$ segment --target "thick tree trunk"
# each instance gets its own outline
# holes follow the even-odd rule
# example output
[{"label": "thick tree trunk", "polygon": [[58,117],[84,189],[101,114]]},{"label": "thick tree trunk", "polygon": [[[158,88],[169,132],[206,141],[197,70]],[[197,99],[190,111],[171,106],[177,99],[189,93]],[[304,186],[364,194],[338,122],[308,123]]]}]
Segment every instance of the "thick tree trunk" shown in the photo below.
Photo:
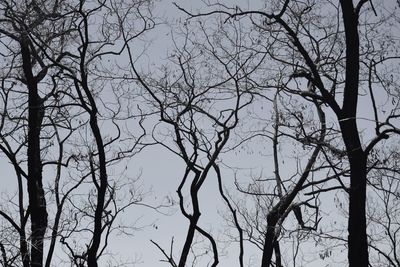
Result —
[{"label": "thick tree trunk", "polygon": [[352,153],[350,161],[351,179],[349,210],[349,214],[348,229],[349,233],[348,240],[349,251],[348,252],[349,266],[368,266],[368,244],[366,230],[366,177],[366,158],[363,153]]},{"label": "thick tree trunk", "polygon": [[368,267],[368,243],[366,231],[366,196],[367,174],[367,156],[362,149],[355,120],[344,120],[341,124],[342,135],[345,142],[348,157],[350,164],[350,184],[349,201],[348,238],[348,254],[349,266]]},{"label": "thick tree trunk", "polygon": [[356,121],[357,113],[357,106],[359,94],[360,50],[358,27],[358,13],[351,0],[340,0],[342,11],[346,40],[346,74],[342,112],[338,117],[350,165],[350,191],[349,196],[348,247],[348,258],[350,267],[369,267],[368,250],[368,243],[366,231],[366,214],[365,210],[367,173],[366,169],[367,156],[362,148]]},{"label": "thick tree trunk", "polygon": [[27,39],[23,36],[20,43],[21,47],[21,53],[23,61],[23,69],[29,94],[28,101],[29,108],[28,113],[28,186],[29,204],[31,223],[31,267],[39,267],[43,266],[43,241],[47,226],[47,217],[46,202],[42,182],[42,165],[40,153],[40,134],[43,115],[42,101],[38,94],[38,84],[32,72],[31,55]]}]

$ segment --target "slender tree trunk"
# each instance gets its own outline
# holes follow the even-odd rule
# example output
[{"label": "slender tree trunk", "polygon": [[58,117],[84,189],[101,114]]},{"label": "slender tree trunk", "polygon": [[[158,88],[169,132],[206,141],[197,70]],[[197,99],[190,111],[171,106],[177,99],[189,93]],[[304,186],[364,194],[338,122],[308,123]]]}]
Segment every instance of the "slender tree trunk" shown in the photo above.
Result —
[{"label": "slender tree trunk", "polygon": [[50,267],[51,262],[52,260],[56,242],[61,215],[62,210],[58,207],[55,217],[54,221],[55,221],[52,228],[51,239],[50,244],[45,263],[45,267]]},{"label": "slender tree trunk", "polygon": [[[298,193],[300,191],[310,172],[312,167],[314,164],[321,149],[321,146],[318,145],[314,150],[312,155],[309,160],[306,166],[305,170],[302,174],[299,180],[291,192],[289,193],[280,200],[269,213],[267,216],[267,231],[265,237],[261,267],[269,267],[271,264],[272,255],[277,239],[276,226],[279,220],[285,219],[282,217],[287,215],[286,211],[289,207]],[[324,140],[325,136],[325,117],[322,112],[318,114],[320,114],[321,124],[324,125],[321,134],[320,141]]]},{"label": "slender tree trunk", "polygon": [[[30,257],[28,247],[28,243],[27,241],[25,228],[26,222],[24,206],[24,191],[22,177],[17,168],[15,168],[16,174],[17,172],[18,190],[18,202],[19,208],[20,226],[20,230],[19,234],[20,240],[20,250],[22,263],[23,267],[30,267]],[[30,211],[28,209],[26,217]]]},{"label": "slender tree trunk", "polygon": [[30,267],[29,262],[29,255],[27,243],[25,231],[24,229],[21,229],[20,240],[20,247],[21,255],[23,266],[24,267]]},{"label": "slender tree trunk", "polygon": [[[87,65],[86,58],[88,51],[88,47],[90,43],[89,38],[89,26],[87,14],[81,13],[83,17],[83,32],[81,32],[84,37],[80,54],[80,64],[79,68],[81,79],[75,78],[74,83],[81,102],[82,107],[87,111],[90,116],[90,127],[96,143],[98,158],[98,174],[99,182],[94,181],[97,191],[97,197],[94,218],[94,226],[92,238],[92,242],[87,252],[87,261],[88,267],[98,267],[97,261],[99,256],[98,253],[100,247],[103,228],[103,223],[104,208],[108,183],[107,169],[106,154],[102,135],[98,123],[98,111],[96,103],[88,82],[88,74],[86,69]],[[82,88],[84,93],[82,94]],[[95,174],[94,177],[97,179]],[[86,98],[83,95],[86,95]]]},{"label": "slender tree trunk", "polygon": [[267,217],[267,230],[264,243],[261,267],[268,267],[271,265],[273,252],[277,238],[277,234],[275,230],[276,229],[276,225],[278,221],[280,216],[279,216],[278,212],[271,212]]},{"label": "slender tree trunk", "polygon": [[275,259],[276,259],[275,263],[276,267],[282,267],[281,256],[279,241],[277,239],[274,244]]},{"label": "slender tree trunk", "polygon": [[31,223],[31,267],[39,267],[43,266],[43,242],[48,222],[47,217],[46,202],[42,182],[42,165],[40,153],[40,134],[43,115],[42,101],[38,94],[38,84],[32,72],[31,55],[27,37],[23,36],[20,41],[23,64],[23,70],[28,90],[28,104],[29,106],[28,115],[28,186],[29,204]]},{"label": "slender tree trunk", "polygon": [[96,115],[97,111],[91,114],[90,124],[96,143],[98,151],[99,165],[99,177],[100,183],[97,189],[97,203],[95,211],[94,225],[93,236],[93,241],[91,246],[88,252],[88,267],[98,267],[97,259],[97,255],[100,245],[101,241],[102,229],[102,223],[106,193],[108,185],[107,171],[106,166],[106,159],[103,141],[100,130],[98,126]]},{"label": "slender tree trunk", "polygon": [[190,250],[194,237],[196,229],[196,228],[200,215],[200,214],[195,213],[197,214],[193,214],[190,220],[190,224],[188,230],[188,234],[187,232],[185,243],[183,248],[182,251],[178,266],[179,267],[185,267],[186,265],[187,258],[189,254]]},{"label": "slender tree trunk", "polygon": [[85,80],[83,86],[87,96],[89,97],[93,110],[91,111],[90,118],[90,126],[92,130],[93,135],[95,139],[98,152],[99,166],[99,178],[100,182],[97,188],[97,201],[94,219],[93,241],[88,251],[88,267],[98,267],[97,258],[97,253],[99,249],[101,241],[104,207],[108,183],[106,160],[106,152],[105,154],[103,139],[101,135],[100,129],[97,122],[97,109],[94,100],[91,95]]}]

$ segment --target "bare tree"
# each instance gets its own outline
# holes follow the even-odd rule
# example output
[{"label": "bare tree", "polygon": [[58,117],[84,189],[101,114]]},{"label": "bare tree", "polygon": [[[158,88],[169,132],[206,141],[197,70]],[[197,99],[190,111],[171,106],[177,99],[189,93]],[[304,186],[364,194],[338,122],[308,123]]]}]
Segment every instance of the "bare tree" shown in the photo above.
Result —
[{"label": "bare tree", "polygon": [[[42,54],[32,41],[31,36],[40,36],[48,41],[49,47],[57,42],[56,31],[62,34],[67,31],[62,24],[57,23],[59,8],[57,3],[50,5],[46,2],[40,5],[34,1],[30,3],[19,1],[3,1],[1,5],[2,19],[2,43],[7,64],[2,76],[3,101],[3,129],[7,118],[11,121],[17,121],[15,132],[21,127],[26,129],[27,133],[22,142],[18,141],[16,150],[11,149],[15,142],[6,140],[7,134],[2,134],[3,140],[2,151],[8,156],[14,166],[18,182],[19,206],[20,222],[17,229],[20,235],[20,246],[21,258],[24,266],[42,266],[43,256],[43,242],[48,223],[48,214],[42,178],[41,135],[45,113],[44,106],[47,99],[53,96],[56,87],[46,86],[48,90],[41,97],[39,87],[52,65],[42,59]],[[22,112],[20,119],[8,115],[8,103],[13,100],[7,97],[18,91],[17,85],[22,84],[24,89],[20,89],[20,97],[27,99],[26,105],[27,113]],[[16,157],[17,153],[26,146],[27,148],[27,173],[23,171]],[[28,209],[24,208],[22,179],[26,177],[29,203]],[[30,217],[31,233],[30,255],[27,245],[25,227],[28,217]],[[43,5],[47,5],[48,9],[43,9]]]},{"label": "bare tree", "polygon": [[[149,100],[161,122],[153,131],[156,142],[180,157],[185,162],[185,171],[177,189],[180,211],[189,222],[184,244],[177,261],[155,242],[153,242],[162,252],[171,266],[187,267],[190,252],[194,249],[194,245],[197,233],[204,237],[210,244],[213,255],[209,265],[215,266],[220,262],[217,242],[212,233],[203,228],[199,222],[202,212],[199,193],[214,170],[217,176],[219,193],[227,205],[236,224],[240,238],[240,247],[239,264],[244,267],[243,256],[242,231],[239,225],[234,207],[224,193],[221,173],[219,165],[223,152],[229,150],[229,139],[233,131],[238,124],[241,117],[241,113],[253,100],[253,86],[249,80],[258,62],[250,60],[252,54],[247,50],[237,49],[237,44],[234,37],[226,44],[219,38],[220,32],[213,29],[209,33],[208,23],[220,23],[213,21],[204,22],[200,21],[196,26],[183,25],[181,31],[173,30],[175,48],[170,57],[170,64],[160,69],[158,78],[141,73],[136,66],[132,51],[128,46],[133,76],[143,87]],[[163,126],[168,126],[169,132],[160,136],[158,129]],[[125,27],[125,41],[129,42],[129,29]],[[196,31],[197,35],[192,38],[191,31]],[[189,193],[189,200],[184,196]],[[237,38],[242,33],[237,32]],[[183,192],[187,187],[188,193]],[[195,253],[194,262],[197,257]],[[172,136],[172,140],[167,137]]]},{"label": "bare tree", "polygon": [[[220,2],[208,3],[206,12],[194,13],[177,6],[187,18],[171,26],[172,46],[166,60],[147,72],[141,68],[143,52],[150,43],[140,39],[159,22],[152,16],[153,1],[69,1],[41,1],[5,0],[0,3],[0,139],[0,153],[4,155],[15,182],[0,202],[0,263],[5,266],[50,266],[59,263],[75,266],[100,266],[106,259],[111,235],[117,231],[127,232],[117,219],[123,211],[134,205],[156,208],[142,203],[143,190],[135,188],[135,181],[126,177],[126,161],[150,143],[163,147],[179,158],[184,165],[177,187],[178,206],[189,225],[180,251],[173,253],[177,243],[172,239],[170,251],[165,250],[158,241],[152,241],[171,266],[199,265],[208,260],[211,267],[219,264],[223,253],[217,233],[201,224],[205,210],[201,193],[214,177],[215,192],[228,211],[223,219],[232,228],[226,231],[230,245],[237,245],[239,267],[246,265],[245,248],[253,245],[262,251],[262,266],[283,266],[287,262],[298,264],[303,242],[317,240],[316,245],[347,246],[349,266],[366,266],[370,264],[399,266],[398,248],[398,154],[394,148],[399,129],[399,78],[398,1],[318,1],[276,0],[268,2],[261,10],[245,10],[238,6],[230,7]],[[265,169],[245,185],[240,182],[241,167],[226,164],[234,152],[243,161],[243,147],[264,152],[263,161],[270,160],[271,171],[267,175]],[[329,232],[320,226],[321,219],[329,194],[335,194],[336,202],[349,208],[336,210],[348,221],[347,228],[341,225]],[[236,175],[235,191],[230,191],[227,173]],[[293,243],[293,252],[285,253],[289,238]],[[151,129],[150,141],[143,142],[147,129]],[[328,249],[320,257],[330,256]]]},{"label": "bare tree", "polygon": [[[94,210],[94,216],[86,214],[85,207],[80,207],[84,215],[93,220],[93,227],[90,238],[87,243],[87,251],[76,254],[73,248],[69,247],[64,237],[62,241],[68,247],[73,259],[80,265],[87,261],[88,266],[98,266],[98,260],[107,247],[109,235],[116,217],[120,212],[139,201],[136,195],[131,195],[127,202],[120,207],[117,204],[116,193],[118,186],[111,184],[107,169],[124,158],[133,156],[137,151],[136,147],[144,133],[137,137],[128,135],[125,139],[127,143],[126,147],[118,147],[114,151],[109,148],[121,138],[122,130],[118,122],[138,117],[140,130],[137,132],[143,131],[141,113],[137,116],[122,111],[124,103],[119,91],[123,89],[123,85],[118,83],[119,76],[109,70],[115,66],[111,65],[107,66],[102,64],[103,58],[120,56],[126,45],[117,45],[121,35],[118,29],[113,29],[113,23],[117,23],[116,12],[123,10],[130,19],[136,20],[142,24],[135,30],[136,36],[153,27],[143,17],[141,12],[147,12],[151,2],[134,2],[123,8],[118,2],[98,2],[96,6],[86,5],[85,1],[81,1],[75,6],[71,6],[71,13],[76,16],[74,23],[74,35],[77,39],[75,45],[69,47],[69,51],[64,53],[61,58],[53,63],[63,71],[63,76],[70,80],[75,92],[71,92],[76,105],[87,119],[93,140],[89,140],[87,152],[81,157],[86,160],[89,171],[84,177],[89,177],[95,188],[95,204],[89,199],[88,208]],[[108,121],[114,128],[116,133],[106,137],[100,128],[102,121]],[[113,95],[115,102],[101,101],[100,95]],[[92,21],[101,19],[102,23],[98,26],[92,26]],[[100,34],[92,35],[95,30]],[[39,40],[43,44],[44,40]],[[109,159],[106,154],[110,154]]]},{"label": "bare tree", "polygon": [[[336,116],[340,129],[345,147],[350,169],[349,209],[348,228],[349,266],[368,266],[368,247],[365,209],[367,186],[368,156],[378,142],[389,137],[390,133],[398,133],[398,129],[391,121],[398,116],[395,108],[385,120],[378,119],[378,114],[382,112],[377,108],[376,99],[373,93],[376,80],[370,76],[377,62],[384,62],[397,59],[398,55],[394,48],[397,42],[390,36],[385,36],[392,44],[380,43],[379,37],[372,35],[385,25],[393,25],[396,21],[394,13],[387,11],[387,6],[379,3],[379,10],[373,1],[341,1],[337,4],[329,1],[323,2],[276,1],[267,5],[265,10],[242,10],[238,8],[229,8],[221,4],[214,5],[214,10],[207,13],[194,14],[180,8],[191,17],[219,14],[225,15],[227,20],[248,18],[260,34],[259,41],[274,42],[273,50],[263,50],[271,60],[281,64],[287,73],[287,91],[328,106]],[[362,92],[368,92],[374,108],[368,115],[375,123],[376,136],[370,141],[362,143],[358,124],[359,116],[358,102]],[[305,80],[318,90],[314,92],[301,87],[298,81]]]},{"label": "bare tree", "polygon": [[[13,207],[3,207],[0,214],[13,228],[19,236],[20,243],[16,252],[12,242],[2,246],[3,264],[13,266],[18,262],[15,255],[19,256],[24,267],[33,266],[43,266],[46,254],[43,250],[47,228],[52,229],[45,266],[52,266],[57,243],[65,247],[73,265],[80,266],[86,263],[90,266],[97,266],[99,257],[105,253],[110,235],[115,229],[117,215],[129,207],[142,201],[142,193],[134,188],[134,184],[128,180],[118,182],[108,177],[107,170],[114,165],[123,164],[123,159],[133,157],[141,148],[140,141],[145,133],[142,124],[144,116],[138,109],[134,115],[127,101],[122,98],[123,84],[116,73],[109,70],[115,66],[101,64],[121,54],[125,47],[116,45],[120,36],[118,29],[113,28],[113,15],[118,4],[101,2],[88,4],[84,1],[46,1],[39,3],[35,1],[6,1],[1,3],[1,38],[2,50],[5,60],[1,75],[2,82],[1,125],[1,150],[12,164],[17,178],[18,220],[14,218]],[[76,233],[90,233],[82,242],[86,251],[78,251],[83,248],[70,246],[69,240],[75,238]],[[129,5],[132,10],[148,12],[150,2],[136,2]],[[88,190],[86,203],[79,207],[73,202],[79,199],[77,191]],[[135,130],[123,126],[127,120],[136,121]],[[27,183],[29,205],[26,209],[24,179]],[[47,186],[42,180],[43,167],[46,171]],[[109,124],[106,130],[101,130],[100,121]],[[114,143],[123,139],[121,146],[111,149]],[[94,19],[102,19],[102,24],[91,25]],[[140,15],[131,13],[130,19],[141,19]],[[138,34],[148,29],[148,24],[144,23]],[[108,94],[108,101],[102,101],[100,97]],[[30,218],[31,231],[25,231]],[[121,191],[121,183],[126,186]]]}]

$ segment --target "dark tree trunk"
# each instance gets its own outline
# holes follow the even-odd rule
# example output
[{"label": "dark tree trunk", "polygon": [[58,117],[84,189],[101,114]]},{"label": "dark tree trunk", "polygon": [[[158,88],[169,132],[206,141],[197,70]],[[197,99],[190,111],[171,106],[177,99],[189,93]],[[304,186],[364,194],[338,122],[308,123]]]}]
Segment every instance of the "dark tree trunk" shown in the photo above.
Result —
[{"label": "dark tree trunk", "polygon": [[280,246],[278,241],[276,240],[274,244],[275,260],[276,258],[275,262],[275,266],[278,267],[282,267],[281,257]]},{"label": "dark tree trunk", "polygon": [[29,107],[28,114],[28,149],[27,153],[28,157],[28,186],[29,204],[31,223],[31,267],[41,267],[43,264],[43,242],[48,222],[47,219],[46,202],[42,182],[42,165],[40,153],[40,135],[43,113],[42,101],[38,94],[38,85],[36,79],[32,73],[31,54],[28,43],[28,38],[23,36],[20,42],[22,59],[23,61],[23,70],[28,90],[28,103]]},{"label": "dark tree trunk", "polygon": [[343,139],[345,144],[350,166],[350,191],[349,195],[348,246],[348,258],[350,267],[369,267],[368,252],[368,243],[366,231],[366,214],[365,210],[366,204],[366,189],[367,173],[366,168],[367,156],[362,148],[356,121],[359,85],[360,58],[359,53],[358,15],[357,10],[353,5],[353,1],[345,0],[340,0],[342,11],[346,40],[346,74],[343,103],[342,113],[338,116]]},{"label": "dark tree trunk", "polygon": [[[16,166],[17,165],[14,165],[16,173],[17,173],[18,189],[18,195],[19,208],[20,226],[20,230],[19,234],[20,240],[20,250],[22,262],[23,267],[30,267],[30,257],[26,235],[25,227],[28,214],[30,213],[30,210],[26,211],[26,215],[25,216],[24,203],[24,197],[23,199],[24,193],[22,176]],[[13,162],[17,162],[15,159]],[[16,164],[18,163],[13,163]]]},{"label": "dark tree trunk", "polygon": [[186,265],[187,258],[189,254],[190,250],[194,237],[196,229],[197,224],[200,216],[200,214],[196,213],[197,214],[193,214],[190,220],[190,224],[188,230],[188,234],[187,232],[185,243],[183,248],[182,251],[178,266],[179,267],[185,267]]},{"label": "dark tree trunk", "polygon": [[277,238],[277,234],[275,230],[276,229],[276,225],[279,219],[279,214],[276,208],[276,212],[270,212],[267,217],[267,230],[264,243],[261,267],[268,267],[271,265],[273,252]]},{"label": "dark tree trunk", "polygon": [[83,29],[79,32],[83,35],[82,45],[80,53],[80,60],[79,69],[80,79],[76,77],[74,79],[75,86],[82,106],[88,113],[90,117],[90,127],[96,143],[98,159],[98,174],[99,183],[97,182],[97,178],[95,173],[97,170],[92,169],[94,181],[97,191],[97,197],[94,218],[94,226],[92,238],[92,242],[87,252],[87,261],[88,267],[97,267],[98,265],[97,261],[99,256],[98,253],[100,247],[103,228],[103,222],[104,208],[108,183],[106,155],[102,135],[98,123],[98,111],[96,103],[88,82],[87,64],[86,59],[90,42],[89,33],[88,32],[89,24],[87,19],[88,14],[80,13],[83,17]]},{"label": "dark tree trunk", "polygon": [[349,266],[369,266],[368,255],[368,243],[366,229],[366,179],[366,158],[363,153],[352,153],[350,157],[351,175],[350,202],[349,200],[349,214],[348,229],[349,233],[348,240],[349,251],[348,252]]},{"label": "dark tree trunk", "polygon": [[[81,55],[82,59],[80,68],[82,79],[80,84],[90,104],[90,109],[87,105],[81,94],[78,80],[75,80],[75,85],[79,95],[80,95],[81,104],[83,105],[90,115],[90,125],[96,144],[98,156],[99,172],[99,183],[94,181],[97,191],[97,200],[94,218],[94,226],[92,239],[92,243],[88,250],[88,257],[87,259],[88,267],[97,267],[98,251],[100,247],[103,228],[102,224],[104,211],[104,206],[106,197],[106,193],[108,185],[106,155],[104,147],[104,144],[98,122],[97,116],[98,112],[96,104],[91,91],[90,91],[85,70],[84,56],[88,45],[86,44]],[[92,169],[92,173],[97,170]],[[94,179],[96,179],[96,175],[93,175]]]},{"label": "dark tree trunk", "polygon": [[355,120],[345,121],[341,124],[342,135],[345,141],[348,156],[350,164],[350,182],[349,201],[348,238],[348,254],[349,266],[359,266],[368,267],[368,244],[366,230],[366,205],[367,157],[361,147]]},{"label": "dark tree trunk", "polygon": [[104,146],[103,141],[100,130],[98,126],[97,119],[95,113],[91,115],[90,123],[93,134],[95,138],[98,151],[99,165],[99,177],[100,183],[97,189],[97,203],[95,211],[94,226],[93,237],[93,241],[91,246],[88,252],[88,267],[98,267],[97,258],[97,253],[99,249],[101,241],[102,229],[102,220],[103,216],[105,199],[108,182],[106,167],[106,160]]},{"label": "dark tree trunk", "polygon": [[29,255],[27,243],[26,239],[26,235],[24,230],[21,230],[20,239],[20,248],[22,261],[23,267],[30,267],[29,262]]}]

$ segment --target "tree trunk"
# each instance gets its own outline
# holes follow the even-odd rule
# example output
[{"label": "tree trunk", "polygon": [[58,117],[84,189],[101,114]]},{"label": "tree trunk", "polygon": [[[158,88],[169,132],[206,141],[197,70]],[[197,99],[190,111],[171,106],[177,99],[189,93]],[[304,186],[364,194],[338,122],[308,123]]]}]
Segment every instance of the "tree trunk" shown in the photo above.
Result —
[{"label": "tree trunk", "polygon": [[366,197],[367,175],[367,156],[362,149],[355,120],[345,120],[341,124],[342,135],[345,142],[348,157],[350,164],[350,182],[349,201],[348,238],[348,258],[350,267],[368,267],[368,243],[366,231]]},{"label": "tree trunk", "polygon": [[275,262],[275,266],[278,267],[282,267],[281,256],[279,241],[277,240],[276,240],[274,245],[275,259],[276,259]]},{"label": "tree trunk", "polygon": [[108,184],[106,161],[106,159],[103,141],[100,130],[98,126],[96,114],[97,112],[93,111],[91,115],[90,123],[91,127],[96,143],[98,151],[99,165],[99,177],[100,183],[97,189],[97,203],[95,211],[94,225],[93,236],[93,241],[91,246],[88,252],[88,267],[98,267],[97,259],[97,255],[100,245],[101,241],[102,229],[102,223],[104,210],[104,206]]},{"label": "tree trunk", "polygon": [[181,256],[179,262],[178,267],[185,267],[186,265],[187,258],[189,254],[190,250],[194,237],[196,228],[200,215],[199,213],[195,213],[197,214],[193,214],[190,220],[190,223],[184,246],[182,250]]},{"label": "tree trunk", "polygon": [[368,243],[366,231],[366,214],[365,209],[366,203],[366,189],[367,173],[366,169],[367,156],[362,148],[356,121],[359,92],[360,50],[358,27],[358,14],[351,0],[340,0],[342,11],[346,40],[346,74],[342,112],[338,116],[343,139],[346,147],[346,150],[350,165],[350,191],[349,196],[348,247],[348,258],[350,267],[369,267],[368,250]]},{"label": "tree trunk", "polygon": [[348,229],[349,233],[348,240],[349,251],[348,252],[349,266],[368,266],[368,243],[366,231],[366,180],[367,182],[366,173],[366,156],[362,153],[353,153],[350,160],[351,182],[350,193],[349,214]]},{"label": "tree trunk", "polygon": [[31,223],[31,267],[39,267],[43,266],[43,241],[47,226],[47,217],[46,202],[42,182],[42,165],[40,153],[40,134],[43,116],[43,112],[42,101],[38,94],[38,84],[32,72],[31,55],[27,37],[23,36],[20,42],[22,59],[23,61],[23,70],[29,94],[28,101],[29,108],[28,113],[28,149],[27,153],[28,159],[28,186],[29,204]]},{"label": "tree trunk", "polygon": [[271,266],[272,257],[273,251],[275,247],[276,244],[277,234],[275,230],[276,229],[276,225],[280,217],[278,212],[271,212],[267,217],[267,230],[264,243],[261,267],[267,267]]}]

